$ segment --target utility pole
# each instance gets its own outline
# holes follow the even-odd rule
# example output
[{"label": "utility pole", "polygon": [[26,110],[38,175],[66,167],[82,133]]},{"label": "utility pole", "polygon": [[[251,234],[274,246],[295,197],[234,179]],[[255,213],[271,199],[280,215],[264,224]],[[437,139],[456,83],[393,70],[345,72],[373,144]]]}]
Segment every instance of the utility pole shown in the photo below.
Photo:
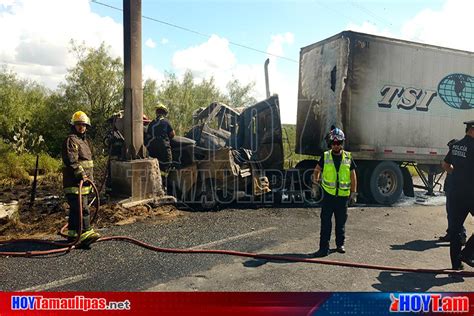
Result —
[{"label": "utility pole", "polygon": [[141,22],[142,17],[141,6],[142,0],[123,0],[124,40],[124,102],[123,135],[125,140],[121,159],[114,159],[110,161],[110,172],[112,196],[117,197],[126,197],[120,204],[127,205],[153,202],[153,204],[175,202],[174,197],[164,196],[161,180],[161,174],[157,159],[147,159],[146,149],[144,145],[143,110],[142,65],[142,45]]},{"label": "utility pole", "polygon": [[124,40],[124,130],[125,146],[123,156],[126,160],[131,160],[145,158],[146,152],[143,142],[143,100],[142,77],[142,0],[123,0]]}]

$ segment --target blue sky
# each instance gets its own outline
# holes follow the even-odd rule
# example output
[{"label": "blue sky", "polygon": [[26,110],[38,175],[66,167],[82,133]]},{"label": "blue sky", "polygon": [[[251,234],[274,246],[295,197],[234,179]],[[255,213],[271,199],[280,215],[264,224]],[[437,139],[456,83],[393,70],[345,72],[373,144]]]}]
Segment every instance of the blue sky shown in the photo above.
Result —
[{"label": "blue sky", "polygon": [[[272,93],[279,93],[283,120],[287,124],[296,122],[296,108],[299,49],[347,29],[474,51],[474,45],[468,32],[472,29],[473,0],[398,1],[358,1],[354,0],[276,1],[251,0],[233,1],[172,1],[142,0],[142,15],[194,30],[212,37],[202,36],[143,18],[143,77],[162,80],[166,70],[180,75],[187,69],[191,70],[198,79],[214,76],[218,85],[223,88],[230,79],[236,78],[245,83],[256,82],[255,96],[260,100],[264,95],[263,64],[268,55],[232,45],[232,42],[286,57],[295,61],[271,57],[270,72],[270,82]],[[5,65],[24,77],[39,81],[53,89],[63,79],[68,67],[74,66],[74,57],[67,52],[70,38],[85,42],[88,46],[98,46],[103,40],[111,46],[111,54],[122,56],[122,12],[85,0],[0,0],[0,29],[7,29],[11,31],[0,33],[0,65]],[[96,0],[108,5],[121,8],[122,0]]]}]

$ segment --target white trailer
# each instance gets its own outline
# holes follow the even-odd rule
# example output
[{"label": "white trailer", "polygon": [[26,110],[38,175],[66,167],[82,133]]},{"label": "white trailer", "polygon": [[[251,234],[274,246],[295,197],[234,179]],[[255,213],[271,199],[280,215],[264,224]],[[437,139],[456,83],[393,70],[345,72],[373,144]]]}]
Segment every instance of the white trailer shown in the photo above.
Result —
[{"label": "white trailer", "polygon": [[[441,172],[440,164],[448,150],[447,143],[454,138],[462,138],[465,133],[463,121],[474,119],[474,53],[430,45],[347,31],[301,49],[300,58],[296,144],[296,152],[301,154],[320,155],[327,147],[324,137],[329,132],[331,125],[342,128],[346,135],[345,148],[353,153],[358,167],[360,193],[367,199],[384,204],[391,204],[398,200],[403,190],[408,195],[413,194],[413,182],[406,166],[412,163],[419,172],[429,192],[433,192],[433,179]],[[428,173],[427,178],[422,171]]]}]

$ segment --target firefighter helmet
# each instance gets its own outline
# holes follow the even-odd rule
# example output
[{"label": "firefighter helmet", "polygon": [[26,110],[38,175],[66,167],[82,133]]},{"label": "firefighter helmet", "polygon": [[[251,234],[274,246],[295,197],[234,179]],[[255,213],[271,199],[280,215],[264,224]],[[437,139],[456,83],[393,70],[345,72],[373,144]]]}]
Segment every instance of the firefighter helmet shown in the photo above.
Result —
[{"label": "firefighter helmet", "polygon": [[73,125],[80,123],[86,124],[87,126],[91,126],[89,117],[82,111],[76,111],[72,116],[70,124]]},{"label": "firefighter helmet", "polygon": [[340,129],[338,128],[334,128],[330,133],[329,138],[331,142],[335,141],[342,142],[345,140],[345,136],[344,132]]},{"label": "firefighter helmet", "polygon": [[167,113],[169,112],[167,106],[160,102],[156,105],[155,109],[156,111],[160,111],[159,110],[164,112]]}]

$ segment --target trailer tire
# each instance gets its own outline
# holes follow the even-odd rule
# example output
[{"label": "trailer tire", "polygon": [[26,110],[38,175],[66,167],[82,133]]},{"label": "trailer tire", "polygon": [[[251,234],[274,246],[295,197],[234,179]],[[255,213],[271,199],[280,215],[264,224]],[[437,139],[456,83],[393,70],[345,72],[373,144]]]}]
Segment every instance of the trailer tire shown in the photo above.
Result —
[{"label": "trailer tire", "polygon": [[382,161],[375,166],[371,173],[369,187],[370,185],[370,192],[375,202],[385,205],[391,205],[398,201],[401,195],[404,186],[403,175],[399,165],[391,161]]},{"label": "trailer tire", "polygon": [[373,198],[370,191],[370,179],[371,173],[374,167],[374,164],[364,161],[356,161],[357,169],[356,168],[358,183],[358,189],[359,195],[358,200],[363,203],[373,203]]}]

